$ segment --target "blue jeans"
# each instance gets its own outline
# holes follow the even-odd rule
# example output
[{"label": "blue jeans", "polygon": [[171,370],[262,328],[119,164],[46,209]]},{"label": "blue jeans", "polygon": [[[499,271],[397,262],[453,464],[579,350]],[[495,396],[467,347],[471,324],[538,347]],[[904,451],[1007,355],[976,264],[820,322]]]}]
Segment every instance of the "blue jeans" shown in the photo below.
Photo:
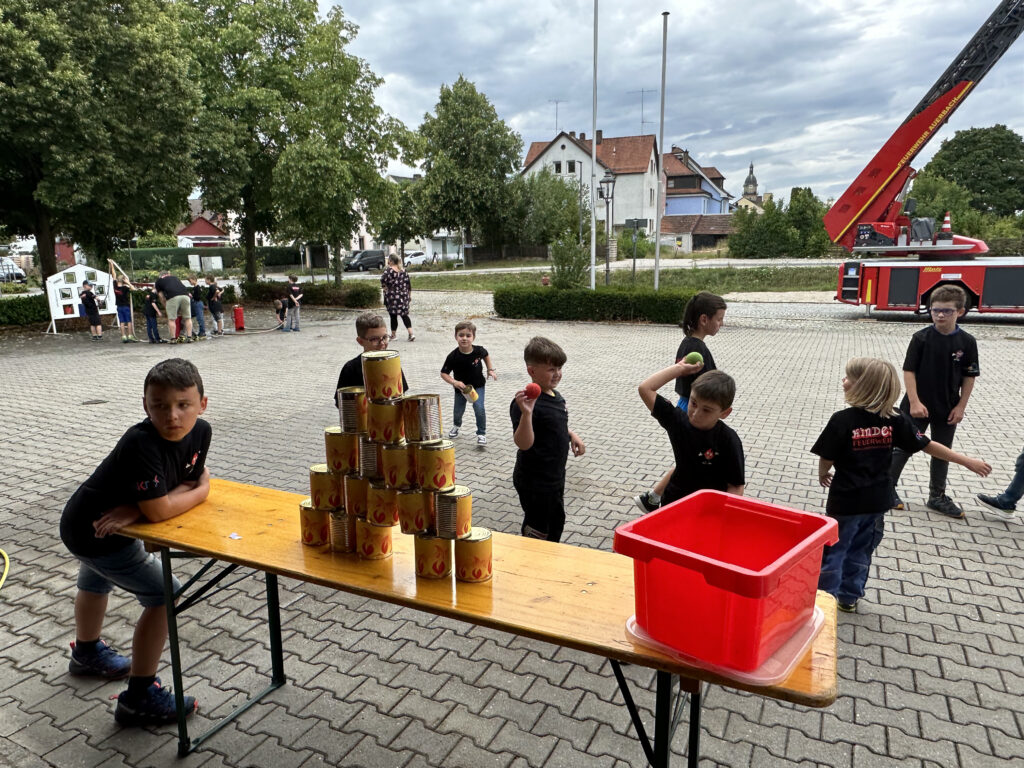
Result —
[{"label": "blue jeans", "polygon": [[[135,539],[130,545],[111,554],[92,557],[76,556],[80,563],[77,585],[79,590],[97,594],[107,594],[112,591],[113,586],[117,586],[134,595],[143,607],[152,607],[164,605],[163,573],[161,561],[154,554],[146,552],[141,541]],[[174,591],[180,590],[180,582],[172,576]]]},{"label": "blue jeans", "polygon": [[1001,493],[995,496],[1000,505],[1007,507],[1014,507],[1019,500],[1024,496],[1024,449],[1017,458],[1015,464],[1015,473],[1008,487]]},{"label": "blue jeans", "polygon": [[[476,434],[483,436],[486,432],[485,395],[485,386],[474,387],[478,395],[478,399],[472,404],[476,421]],[[467,402],[466,397],[456,388],[454,396],[454,402],[452,419],[454,427],[461,427]]]},{"label": "blue jeans", "polygon": [[160,339],[157,317],[155,316],[147,316],[146,321],[147,335],[150,341],[159,341]]},{"label": "blue jeans", "polygon": [[[191,309],[193,318],[198,320],[198,334],[202,336],[206,335],[204,316],[204,304],[200,301],[191,301]],[[193,330],[195,333],[195,326]]]},{"label": "blue jeans", "polygon": [[873,550],[876,545],[877,525],[884,516],[884,512],[867,514],[835,516],[838,526],[839,541],[834,545],[824,547],[818,588],[835,596],[840,603],[851,604],[863,597]]}]

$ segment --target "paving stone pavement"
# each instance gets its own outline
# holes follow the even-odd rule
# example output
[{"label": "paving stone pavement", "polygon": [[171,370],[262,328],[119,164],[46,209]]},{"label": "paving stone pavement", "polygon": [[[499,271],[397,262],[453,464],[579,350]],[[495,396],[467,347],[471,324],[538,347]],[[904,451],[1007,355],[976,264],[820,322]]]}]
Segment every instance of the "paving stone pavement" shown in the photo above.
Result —
[{"label": "paving stone pavement", "polygon": [[[13,332],[0,336],[0,388],[5,409],[0,425],[0,544],[11,557],[10,574],[0,593],[0,765],[206,768],[264,766],[468,767],[637,766],[644,762],[607,662],[589,655],[282,578],[286,684],[184,760],[177,760],[174,728],[121,730],[110,715],[119,686],[66,675],[76,568],[57,537],[57,520],[68,496],[141,413],[143,375],[157,360],[176,354],[195,360],[205,378],[214,437],[208,465],[216,476],[302,492],[308,465],[322,457],[322,427],[337,421],[330,394],[341,364],[356,353],[351,311],[305,310],[302,334],[249,333],[182,347],[93,343],[83,334],[48,337]],[[983,371],[955,447],[991,461],[993,475],[981,481],[955,465],[950,472],[951,495],[967,506],[967,519],[954,522],[931,514],[923,506],[928,461],[917,456],[906,468],[902,493],[911,509],[890,515],[859,613],[839,616],[839,699],[830,708],[814,710],[720,687],[709,689],[703,719],[703,766],[988,766],[1024,764],[1022,553],[1024,529],[982,519],[972,494],[1006,486],[1024,434],[1020,384],[1024,330],[1018,322],[975,322]],[[566,542],[610,550],[614,528],[638,514],[629,497],[652,484],[671,461],[668,441],[634,392],[640,379],[670,362],[682,332],[671,326],[510,321],[493,318],[489,294],[416,293],[413,306],[416,342],[396,341],[414,391],[446,391],[437,371],[453,343],[453,323],[465,314],[475,317],[501,379],[487,385],[490,444],[478,450],[470,428],[457,442],[458,479],[474,489],[474,522],[496,530],[516,532],[521,518],[510,477],[515,455],[506,408],[514,390],[527,382],[521,348],[535,333],[552,337],[569,353],[563,384],[572,426],[588,444],[585,457],[568,459]],[[919,321],[903,318],[864,319],[855,308],[734,304],[710,347],[740,388],[731,423],[746,445],[748,495],[819,512],[826,496],[815,480],[816,459],[808,449],[831,413],[842,406],[840,383],[844,362],[853,355],[876,355],[898,364]],[[194,729],[230,709],[269,672],[259,582],[250,578],[218,596],[180,624],[187,689],[201,701]],[[115,592],[104,637],[127,649],[138,607]],[[639,705],[652,718],[653,672],[628,666]],[[269,326],[269,312],[248,312],[249,327]],[[685,727],[672,742],[677,765],[685,751]]]}]

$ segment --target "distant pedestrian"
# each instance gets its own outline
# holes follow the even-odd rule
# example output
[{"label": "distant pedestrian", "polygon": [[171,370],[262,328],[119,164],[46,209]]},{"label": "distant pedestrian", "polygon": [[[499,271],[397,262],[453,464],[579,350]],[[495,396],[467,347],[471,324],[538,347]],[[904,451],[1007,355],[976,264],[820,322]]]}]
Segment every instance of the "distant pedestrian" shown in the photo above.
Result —
[{"label": "distant pedestrian", "polygon": [[401,258],[396,254],[391,254],[388,259],[389,265],[381,277],[384,303],[390,316],[391,331],[390,340],[395,340],[398,323],[398,317],[401,316],[404,325],[408,333],[408,341],[414,341],[415,337],[409,315],[411,299],[411,283],[408,275],[402,267]]},{"label": "distant pedestrian", "polygon": [[[172,341],[180,343],[191,343],[192,322],[191,317],[191,300],[189,291],[179,278],[172,276],[168,270],[163,270],[160,277],[156,282],[154,286],[166,309],[169,334]],[[174,323],[179,317],[182,322],[179,336]]]},{"label": "distant pedestrian", "polygon": [[92,285],[89,280],[84,280],[82,284],[82,289],[79,295],[89,323],[93,341],[97,341],[102,340],[102,323],[97,304],[96,297],[92,289]]},{"label": "distant pedestrian", "polygon": [[288,275],[289,286],[286,299],[287,303],[287,315],[284,320],[286,326],[281,330],[299,332],[300,312],[301,301],[304,295],[301,286],[298,285],[298,277],[295,275]]},{"label": "distant pedestrian", "polygon": [[135,288],[126,277],[116,277],[114,288],[115,304],[122,337],[122,343],[137,342],[134,332],[133,313],[131,298],[131,291]]},{"label": "distant pedestrian", "polygon": [[150,343],[167,343],[167,340],[161,339],[159,332],[157,319],[162,314],[159,307],[159,297],[154,287],[146,290],[143,300],[143,313],[146,320],[147,336]]},{"label": "distant pedestrian", "polygon": [[223,289],[217,285],[214,275],[208,275],[204,278],[207,285],[207,304],[211,314],[214,324],[214,328],[210,335],[223,336],[223,307],[221,299],[223,293]]},{"label": "distant pedestrian", "polygon": [[196,322],[193,323],[193,329],[192,338],[198,340],[203,340],[207,338],[205,324],[203,296],[203,288],[198,281],[198,276],[193,274],[187,278],[191,286],[190,291],[190,296],[191,302],[190,307],[193,318],[198,324],[198,330],[196,327]]}]

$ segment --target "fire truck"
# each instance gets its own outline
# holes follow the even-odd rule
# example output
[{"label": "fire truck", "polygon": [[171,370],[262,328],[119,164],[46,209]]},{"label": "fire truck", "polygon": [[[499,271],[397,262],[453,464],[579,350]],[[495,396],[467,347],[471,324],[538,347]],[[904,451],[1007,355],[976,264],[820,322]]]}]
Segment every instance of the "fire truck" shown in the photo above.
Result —
[{"label": "fire truck", "polygon": [[910,166],[914,158],[1024,30],[1024,0],[1003,0],[958,56],[824,217],[825,227],[832,241],[856,255],[874,256],[878,259],[845,261],[839,270],[836,300],[846,303],[888,310],[923,312],[932,291],[942,284],[959,284],[968,294],[969,307],[981,312],[1024,312],[1024,257],[985,257],[989,247],[982,241],[952,233],[948,216],[938,232],[933,218],[914,218],[915,201],[906,194],[917,172]]}]

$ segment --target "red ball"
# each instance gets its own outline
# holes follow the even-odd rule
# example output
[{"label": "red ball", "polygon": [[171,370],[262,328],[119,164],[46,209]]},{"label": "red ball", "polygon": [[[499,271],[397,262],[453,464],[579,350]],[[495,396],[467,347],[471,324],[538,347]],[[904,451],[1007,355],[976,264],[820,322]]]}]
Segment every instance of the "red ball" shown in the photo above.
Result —
[{"label": "red ball", "polygon": [[541,393],[541,387],[537,384],[533,382],[527,384],[525,388],[525,392],[526,398],[532,400],[538,398]]}]

